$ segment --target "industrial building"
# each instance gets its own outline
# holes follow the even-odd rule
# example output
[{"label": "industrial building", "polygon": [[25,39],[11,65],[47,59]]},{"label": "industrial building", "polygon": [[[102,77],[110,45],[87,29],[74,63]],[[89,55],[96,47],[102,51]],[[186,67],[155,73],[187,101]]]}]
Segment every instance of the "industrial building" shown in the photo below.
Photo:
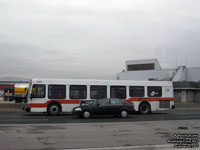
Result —
[{"label": "industrial building", "polygon": [[0,97],[2,97],[5,89],[14,89],[14,85],[17,83],[30,83],[30,79],[17,78],[11,77],[0,77]]},{"label": "industrial building", "polygon": [[192,68],[188,68],[185,66],[180,66],[176,68],[170,69],[162,69],[157,59],[147,59],[145,60],[136,60],[126,61],[125,65],[125,69],[121,72],[117,74],[117,80],[143,80],[168,81],[172,81],[174,86],[174,92],[175,102],[188,103],[200,103],[200,67]]}]

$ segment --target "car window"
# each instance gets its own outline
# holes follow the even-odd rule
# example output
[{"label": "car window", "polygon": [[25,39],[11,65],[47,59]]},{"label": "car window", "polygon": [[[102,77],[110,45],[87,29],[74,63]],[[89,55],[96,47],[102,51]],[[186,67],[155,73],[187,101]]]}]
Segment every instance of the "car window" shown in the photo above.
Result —
[{"label": "car window", "polygon": [[101,99],[100,101],[99,99],[99,104],[100,106],[109,105],[110,104],[110,100],[108,99]]},{"label": "car window", "polygon": [[116,105],[123,104],[121,100],[119,99],[111,99],[110,102],[111,100],[111,105]]}]

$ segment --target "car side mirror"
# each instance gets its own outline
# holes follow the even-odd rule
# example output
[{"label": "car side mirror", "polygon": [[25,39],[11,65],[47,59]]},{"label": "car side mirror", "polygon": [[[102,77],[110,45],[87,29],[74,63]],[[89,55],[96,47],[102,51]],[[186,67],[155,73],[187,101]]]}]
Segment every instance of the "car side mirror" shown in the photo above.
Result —
[{"label": "car side mirror", "polygon": [[101,105],[99,104],[98,102],[96,105],[97,107]]}]

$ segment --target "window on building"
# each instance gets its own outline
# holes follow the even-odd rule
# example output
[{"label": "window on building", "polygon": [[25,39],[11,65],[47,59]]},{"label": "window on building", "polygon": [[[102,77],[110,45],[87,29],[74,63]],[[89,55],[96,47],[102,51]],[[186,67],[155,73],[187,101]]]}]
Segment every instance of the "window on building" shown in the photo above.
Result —
[{"label": "window on building", "polygon": [[65,99],[66,97],[66,86],[64,85],[49,85],[48,88],[48,98],[51,99]]},{"label": "window on building", "polygon": [[86,99],[87,97],[87,86],[83,85],[71,85],[70,88],[70,99]]},{"label": "window on building", "polygon": [[149,63],[151,64],[140,64],[128,65],[128,69],[127,67],[128,71],[132,71],[143,70],[154,70],[155,68],[155,64],[153,63]]},{"label": "window on building", "polygon": [[144,92],[145,94],[144,90],[144,87],[142,86],[130,86],[129,89],[129,93],[130,97],[144,97]]},{"label": "window on building", "polygon": [[148,89],[148,97],[162,97],[162,87],[154,86],[149,86]]},{"label": "window on building", "polygon": [[46,94],[45,90],[46,91],[45,85],[43,85],[35,84],[34,86],[33,84],[32,91],[32,98],[45,98],[45,94],[46,96],[45,92]]},{"label": "window on building", "polygon": [[90,86],[90,98],[93,99],[100,99],[107,98],[107,87],[105,86]]},{"label": "window on building", "polygon": [[111,86],[110,89],[110,96],[111,98],[115,98],[126,99],[126,87],[124,86]]}]

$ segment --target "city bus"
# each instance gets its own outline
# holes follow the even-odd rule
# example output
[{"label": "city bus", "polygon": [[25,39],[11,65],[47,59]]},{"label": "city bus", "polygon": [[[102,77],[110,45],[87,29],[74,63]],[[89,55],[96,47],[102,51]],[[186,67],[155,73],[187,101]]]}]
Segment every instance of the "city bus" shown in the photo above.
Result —
[{"label": "city bus", "polygon": [[170,109],[174,109],[173,87],[172,82],[168,81],[143,81],[121,80],[105,80],[67,79],[32,79],[29,89],[27,101],[26,111],[33,112],[43,112],[47,113],[51,115],[57,115],[62,112],[66,112],[71,113],[73,108],[81,105],[85,105],[93,101],[98,99],[109,98],[118,98],[123,100],[127,102],[133,103],[136,111],[138,111],[142,114],[146,114],[156,111]]}]

